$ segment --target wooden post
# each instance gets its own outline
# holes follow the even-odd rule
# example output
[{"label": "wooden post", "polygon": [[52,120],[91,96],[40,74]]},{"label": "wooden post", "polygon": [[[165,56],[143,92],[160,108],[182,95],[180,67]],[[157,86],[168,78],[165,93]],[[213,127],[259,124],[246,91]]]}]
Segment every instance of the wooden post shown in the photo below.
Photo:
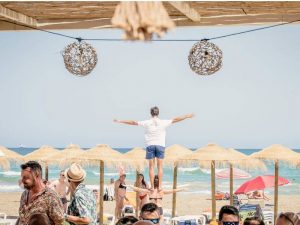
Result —
[{"label": "wooden post", "polygon": [[[173,175],[173,189],[177,189],[177,175],[178,167],[177,163],[174,164]],[[176,196],[177,198],[176,192],[173,192],[172,205],[172,217],[175,217],[176,211]]]},{"label": "wooden post", "polygon": [[45,168],[45,178],[47,182],[48,180],[48,172],[49,174],[48,169],[48,164],[46,161]]},{"label": "wooden post", "polygon": [[99,202],[99,225],[103,225],[103,205],[104,189],[104,161],[100,160],[100,188],[99,199],[100,197]]},{"label": "wooden post", "polygon": [[211,225],[216,224],[217,224],[216,219],[216,206],[215,189],[215,162],[214,159],[211,163],[211,187],[212,203],[212,219],[210,223]]},{"label": "wooden post", "polygon": [[[139,200],[138,202],[139,196],[137,191],[136,193],[136,216],[138,219],[139,213],[139,204],[138,206]],[[137,169],[136,172],[136,185],[138,183],[139,173]]]},{"label": "wooden post", "polygon": [[233,206],[233,166],[230,162],[230,205]]},{"label": "wooden post", "polygon": [[278,209],[278,184],[279,168],[279,163],[277,159],[275,162],[275,178],[274,189],[275,187],[274,194],[274,225],[277,217]]}]

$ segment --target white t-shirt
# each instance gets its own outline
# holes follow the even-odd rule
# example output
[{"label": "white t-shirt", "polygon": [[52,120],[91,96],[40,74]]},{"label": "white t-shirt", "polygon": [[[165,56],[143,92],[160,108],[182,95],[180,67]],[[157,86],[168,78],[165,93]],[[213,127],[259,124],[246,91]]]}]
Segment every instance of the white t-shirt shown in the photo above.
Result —
[{"label": "white t-shirt", "polygon": [[172,124],[173,120],[162,120],[156,117],[155,117],[148,120],[142,121],[138,121],[138,125],[143,126],[145,129],[145,136],[146,146],[155,145],[159,145],[165,147],[166,128],[170,125]]}]

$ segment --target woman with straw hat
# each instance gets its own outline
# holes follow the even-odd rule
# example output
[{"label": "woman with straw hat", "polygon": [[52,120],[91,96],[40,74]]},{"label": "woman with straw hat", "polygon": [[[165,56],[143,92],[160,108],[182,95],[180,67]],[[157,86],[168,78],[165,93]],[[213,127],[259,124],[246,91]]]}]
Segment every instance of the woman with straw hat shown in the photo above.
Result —
[{"label": "woman with straw hat", "polygon": [[71,192],[71,198],[70,203],[68,207],[67,213],[65,216],[65,220],[69,222],[71,225],[76,224],[84,224],[95,225],[97,224],[96,201],[95,197],[92,191],[86,188],[83,182],[86,176],[86,172],[80,165],[76,163],[72,163],[70,167],[65,171],[65,175],[70,185],[69,185]]}]

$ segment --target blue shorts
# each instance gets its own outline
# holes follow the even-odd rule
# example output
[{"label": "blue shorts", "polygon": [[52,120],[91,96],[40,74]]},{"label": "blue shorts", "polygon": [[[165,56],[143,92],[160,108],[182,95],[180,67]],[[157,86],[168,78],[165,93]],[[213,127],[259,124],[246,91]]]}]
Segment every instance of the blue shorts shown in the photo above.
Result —
[{"label": "blue shorts", "polygon": [[151,159],[155,158],[164,159],[164,153],[165,147],[157,145],[151,145],[146,148],[146,159]]}]

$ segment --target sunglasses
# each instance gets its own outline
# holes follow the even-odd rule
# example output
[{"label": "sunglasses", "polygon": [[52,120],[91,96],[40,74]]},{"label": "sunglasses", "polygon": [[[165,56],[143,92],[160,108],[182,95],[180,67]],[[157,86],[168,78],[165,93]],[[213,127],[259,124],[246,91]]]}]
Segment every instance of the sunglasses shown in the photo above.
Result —
[{"label": "sunglasses", "polygon": [[154,224],[158,224],[160,220],[160,218],[149,219],[141,218],[144,220],[150,221]]},{"label": "sunglasses", "polygon": [[222,221],[223,225],[239,225],[239,222],[231,222],[223,221],[223,223]]}]

